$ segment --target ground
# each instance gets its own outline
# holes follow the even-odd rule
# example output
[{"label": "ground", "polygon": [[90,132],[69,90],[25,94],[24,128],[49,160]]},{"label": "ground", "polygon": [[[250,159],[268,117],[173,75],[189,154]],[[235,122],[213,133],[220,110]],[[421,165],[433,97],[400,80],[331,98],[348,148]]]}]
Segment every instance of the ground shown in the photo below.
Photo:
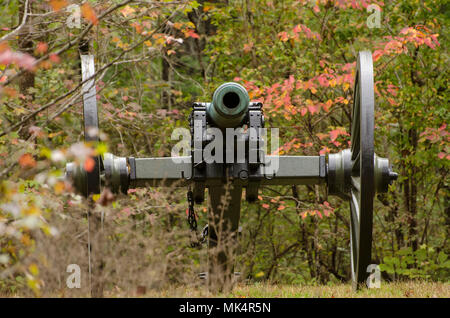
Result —
[{"label": "ground", "polygon": [[[309,285],[275,285],[264,283],[260,283],[248,285],[242,284],[237,285],[231,292],[223,294],[211,294],[204,288],[197,288],[175,287],[163,290],[151,290],[142,295],[137,295],[141,297],[228,297],[249,298],[253,297],[282,298],[313,298],[317,297],[332,298],[366,297],[377,298],[413,298],[417,297],[422,298],[450,298],[450,283],[426,282],[408,281],[404,282],[389,283],[383,282],[379,289],[364,289],[358,292],[353,292],[350,284],[307,286]],[[106,296],[118,297],[137,296],[135,295],[127,295],[120,293]]]}]

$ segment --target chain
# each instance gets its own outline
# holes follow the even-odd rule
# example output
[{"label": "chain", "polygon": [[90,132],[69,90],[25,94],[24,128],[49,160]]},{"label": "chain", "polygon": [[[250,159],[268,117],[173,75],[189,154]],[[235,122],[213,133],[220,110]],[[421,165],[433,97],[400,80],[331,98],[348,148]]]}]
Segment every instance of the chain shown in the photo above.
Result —
[{"label": "chain", "polygon": [[191,232],[191,242],[190,246],[193,248],[197,248],[201,246],[201,244],[198,240],[197,233],[197,221],[194,209],[194,204],[193,193],[191,189],[189,189],[187,193],[188,209],[188,222]]},{"label": "chain", "polygon": [[208,232],[209,228],[207,223],[205,226],[202,230],[199,238],[197,234],[197,217],[194,210],[194,206],[193,193],[189,188],[187,195],[188,205],[188,222],[191,232],[191,242],[190,246],[193,248],[199,248],[204,243],[206,243],[208,236]]},{"label": "chain", "polygon": [[187,194],[188,206],[188,221],[191,231],[197,231],[197,223],[196,216],[194,210],[194,206],[193,193],[190,189]]}]

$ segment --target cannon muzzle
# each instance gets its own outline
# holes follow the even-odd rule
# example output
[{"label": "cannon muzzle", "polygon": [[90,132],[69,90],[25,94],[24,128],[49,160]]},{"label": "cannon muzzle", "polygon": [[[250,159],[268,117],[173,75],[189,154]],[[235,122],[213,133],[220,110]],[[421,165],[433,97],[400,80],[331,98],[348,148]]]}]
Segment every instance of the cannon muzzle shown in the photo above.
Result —
[{"label": "cannon muzzle", "polygon": [[247,113],[250,101],[249,95],[244,87],[237,83],[230,82],[222,84],[214,91],[212,103],[208,105],[206,110],[209,117],[216,126],[223,129],[226,128],[234,128],[240,125]]}]

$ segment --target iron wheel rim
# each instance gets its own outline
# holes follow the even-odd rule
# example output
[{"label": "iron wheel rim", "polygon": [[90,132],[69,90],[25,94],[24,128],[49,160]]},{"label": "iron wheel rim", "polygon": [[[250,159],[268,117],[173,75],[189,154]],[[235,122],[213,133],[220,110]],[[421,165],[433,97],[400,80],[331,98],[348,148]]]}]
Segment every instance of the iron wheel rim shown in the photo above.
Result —
[{"label": "iron wheel rim", "polygon": [[[371,262],[372,233],[373,221],[373,201],[375,193],[374,170],[374,90],[372,54],[368,51],[363,51],[358,55],[356,76],[354,90],[351,131],[351,153],[352,166],[350,200],[350,214],[351,222],[350,239],[351,261],[352,283],[354,289],[357,289],[360,285],[366,281],[368,275],[367,268]],[[363,184],[360,180],[364,180]]]}]

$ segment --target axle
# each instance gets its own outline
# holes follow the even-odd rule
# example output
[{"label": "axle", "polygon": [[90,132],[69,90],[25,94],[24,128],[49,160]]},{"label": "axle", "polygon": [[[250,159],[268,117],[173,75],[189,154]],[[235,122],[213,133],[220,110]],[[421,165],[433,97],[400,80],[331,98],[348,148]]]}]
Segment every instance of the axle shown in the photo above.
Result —
[{"label": "axle", "polygon": [[[329,154],[327,163],[324,156],[265,156],[266,164],[260,167],[257,174],[261,185],[290,185],[327,184],[329,193],[345,197],[349,194],[352,179],[350,178],[352,162],[349,156],[349,148],[336,154]],[[144,158],[124,157],[115,156],[109,153],[105,153],[102,160],[105,168],[101,176],[102,185],[107,186],[115,193],[121,192],[126,193],[129,188],[154,186],[185,186],[196,181],[192,180],[192,167],[191,156],[183,157]],[[248,171],[234,168],[228,170],[228,175],[217,174],[221,169],[209,169],[206,164],[206,178],[205,187],[218,186],[228,182],[244,187],[249,185]],[[375,155],[375,186],[378,193],[386,192],[390,183],[397,178],[397,174],[390,169],[388,160]],[[68,163],[66,167],[66,177],[72,180],[77,191],[83,194],[86,181],[86,171],[80,166],[76,166],[72,163]]]}]

